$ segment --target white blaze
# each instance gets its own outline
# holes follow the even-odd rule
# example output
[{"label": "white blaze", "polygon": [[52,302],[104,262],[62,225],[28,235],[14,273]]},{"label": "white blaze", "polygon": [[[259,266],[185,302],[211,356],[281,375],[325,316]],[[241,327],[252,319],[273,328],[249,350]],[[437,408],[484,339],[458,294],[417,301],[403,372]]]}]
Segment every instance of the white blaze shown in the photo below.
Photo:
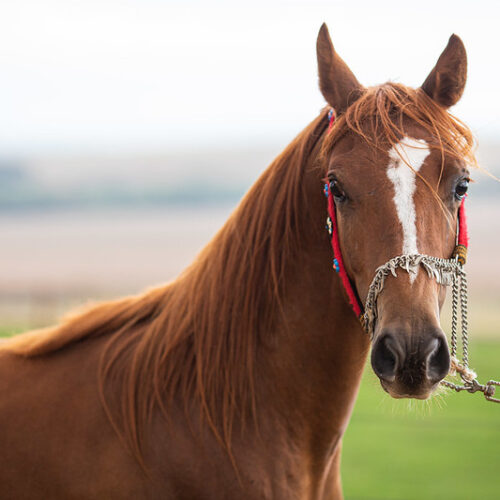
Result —
[{"label": "white blaze", "polygon": [[[416,188],[416,173],[419,171],[430,152],[427,142],[423,140],[419,140],[407,137],[405,137],[389,151],[389,162],[387,170],[387,175],[393,184],[395,193],[394,198],[397,214],[401,224],[403,232],[403,237],[402,254],[419,254],[417,244],[416,214],[413,196]],[[412,283],[416,277],[416,274],[411,273],[409,278]]]}]

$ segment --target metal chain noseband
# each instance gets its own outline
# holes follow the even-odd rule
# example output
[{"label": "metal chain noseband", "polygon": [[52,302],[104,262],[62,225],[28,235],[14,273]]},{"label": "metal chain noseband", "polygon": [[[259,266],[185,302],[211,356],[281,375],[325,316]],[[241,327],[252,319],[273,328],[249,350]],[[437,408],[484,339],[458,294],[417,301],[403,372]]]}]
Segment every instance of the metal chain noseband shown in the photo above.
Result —
[{"label": "metal chain noseband", "polygon": [[[419,268],[423,267],[429,276],[444,286],[452,285],[452,309],[451,342],[450,348],[451,360],[450,376],[460,375],[462,382],[462,386],[446,380],[441,381],[442,385],[458,392],[467,390],[469,393],[482,392],[487,400],[500,403],[500,399],[494,397],[496,386],[500,386],[500,382],[492,380],[483,385],[477,381],[477,374],[469,368],[467,308],[468,304],[467,285],[467,276],[462,264],[456,259],[445,259],[419,254],[395,256],[376,270],[375,275],[369,288],[362,319],[363,326],[372,339],[375,322],[377,318],[377,300],[384,287],[385,279],[389,274],[397,278],[397,268],[403,269],[411,275],[417,273]],[[459,307],[460,313],[462,352],[462,362],[457,357],[457,350],[458,340],[457,335],[458,329]]]}]

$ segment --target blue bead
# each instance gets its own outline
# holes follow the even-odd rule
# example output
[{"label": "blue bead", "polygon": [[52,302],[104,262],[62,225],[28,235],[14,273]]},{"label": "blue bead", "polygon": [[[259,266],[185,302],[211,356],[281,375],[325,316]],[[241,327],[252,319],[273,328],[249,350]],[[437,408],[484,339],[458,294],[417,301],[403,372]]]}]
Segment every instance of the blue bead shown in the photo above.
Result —
[{"label": "blue bead", "polygon": [[327,198],[328,198],[329,191],[329,187],[328,184],[325,183],[324,186],[324,193]]},{"label": "blue bead", "polygon": [[339,266],[338,260],[335,257],[333,260],[333,267],[337,273],[338,273],[340,269]]}]

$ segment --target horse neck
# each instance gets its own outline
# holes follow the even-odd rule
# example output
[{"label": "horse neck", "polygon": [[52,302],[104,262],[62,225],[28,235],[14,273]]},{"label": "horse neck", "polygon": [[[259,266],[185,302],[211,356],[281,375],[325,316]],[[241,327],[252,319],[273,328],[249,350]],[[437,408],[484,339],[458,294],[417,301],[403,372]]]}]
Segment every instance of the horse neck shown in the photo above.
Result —
[{"label": "horse neck", "polygon": [[339,278],[332,269],[332,252],[325,226],[326,214],[326,201],[321,189],[321,173],[311,166],[305,169],[303,178],[304,196],[307,206],[298,209],[298,225],[301,231],[298,249],[285,266],[283,306],[270,342],[262,347],[259,372],[269,380],[263,381],[263,406],[274,408],[295,441],[308,448],[316,460],[329,459],[348,422],[357,393],[364,364],[369,345],[369,341],[348,303]]},{"label": "horse neck", "polygon": [[[285,429],[299,447],[332,449],[332,444],[343,432],[354,401],[368,345],[368,340],[347,302],[339,280],[331,268],[332,256],[325,224],[327,209],[321,182],[322,174],[315,165],[327,124],[325,111],[293,141],[260,178],[222,229],[183,276],[172,288],[158,321],[163,323],[151,333],[156,341],[172,353],[172,337],[178,342],[175,355],[171,354],[169,363],[163,363],[160,349],[156,350],[170,394],[195,392],[203,403],[205,413],[228,445],[238,414],[244,421],[248,415],[262,426],[274,425],[274,429]],[[192,359],[197,362],[192,370]]]}]

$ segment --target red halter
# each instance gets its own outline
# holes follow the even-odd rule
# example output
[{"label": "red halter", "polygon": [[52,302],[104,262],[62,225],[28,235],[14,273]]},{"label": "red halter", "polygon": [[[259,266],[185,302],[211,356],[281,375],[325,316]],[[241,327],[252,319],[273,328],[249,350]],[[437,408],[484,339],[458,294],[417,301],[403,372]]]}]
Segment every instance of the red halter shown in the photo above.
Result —
[{"label": "red halter", "polygon": [[[328,202],[327,207],[328,209],[327,228],[331,237],[331,243],[334,255],[333,264],[333,268],[339,275],[350,304],[354,312],[363,324],[364,307],[360,300],[346,271],[340,247],[339,234],[334,197],[329,184],[324,184],[324,192]],[[468,245],[468,235],[465,208],[465,196],[460,205],[458,216],[458,227],[456,245],[451,258],[457,260],[461,265],[465,265]],[[328,132],[332,129],[335,119],[335,113],[333,109],[328,114],[329,121]]]},{"label": "red halter", "polygon": [[328,211],[329,217],[327,220],[327,227],[331,237],[331,243],[334,256],[333,263],[333,267],[339,275],[347,295],[352,308],[357,317],[361,319],[363,312],[363,307],[355,291],[352,283],[347,274],[344,264],[340,247],[338,228],[336,217],[336,211],[334,197],[328,184],[325,184],[325,194],[328,200]]}]

